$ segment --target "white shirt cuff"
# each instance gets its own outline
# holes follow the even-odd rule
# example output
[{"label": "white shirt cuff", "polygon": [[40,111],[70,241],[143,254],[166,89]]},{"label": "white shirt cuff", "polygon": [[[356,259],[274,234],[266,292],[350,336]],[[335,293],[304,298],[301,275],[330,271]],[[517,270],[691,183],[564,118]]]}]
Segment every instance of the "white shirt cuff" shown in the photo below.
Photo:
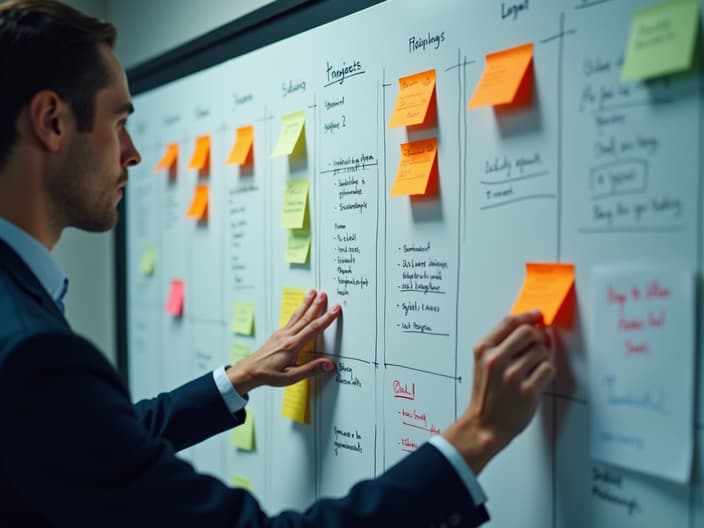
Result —
[{"label": "white shirt cuff", "polygon": [[478,506],[486,502],[487,498],[483,490],[467,464],[453,445],[440,435],[435,435],[430,438],[428,442],[438,449],[446,458],[453,467],[465,485],[475,505]]},{"label": "white shirt cuff", "polygon": [[224,367],[213,370],[213,378],[218,389],[230,413],[234,414],[244,408],[247,402],[235,389],[227,376],[225,368]]}]

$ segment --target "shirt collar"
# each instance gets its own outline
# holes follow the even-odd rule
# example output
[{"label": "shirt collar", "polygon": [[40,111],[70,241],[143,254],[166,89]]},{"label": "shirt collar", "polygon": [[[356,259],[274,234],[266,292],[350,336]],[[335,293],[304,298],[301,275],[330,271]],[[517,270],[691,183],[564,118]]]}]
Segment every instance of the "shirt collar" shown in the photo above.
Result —
[{"label": "shirt collar", "polygon": [[37,278],[41,284],[54,301],[60,308],[67,289],[68,278],[44,246],[20,228],[0,217],[0,238],[16,252]]}]

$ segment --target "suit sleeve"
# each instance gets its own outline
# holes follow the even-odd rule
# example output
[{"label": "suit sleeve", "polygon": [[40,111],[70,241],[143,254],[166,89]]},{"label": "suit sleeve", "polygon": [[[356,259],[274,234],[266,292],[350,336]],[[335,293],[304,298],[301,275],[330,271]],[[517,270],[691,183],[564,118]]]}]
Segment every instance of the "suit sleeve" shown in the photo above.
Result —
[{"label": "suit sleeve", "polygon": [[14,348],[0,367],[0,422],[4,424],[0,442],[0,463],[20,501],[55,527],[113,526],[225,527],[265,526],[278,527],[324,526],[329,527],[392,526],[476,526],[487,519],[485,509],[473,505],[467,491],[447,460],[431,445],[424,446],[378,478],[357,484],[345,498],[320,500],[304,512],[286,512],[267,518],[252,495],[242,490],[230,489],[218,480],[195,472],[190,465],[174,456],[173,445],[162,436],[151,434],[142,424],[117,373],[89,342],[71,335],[49,334],[31,337]]}]

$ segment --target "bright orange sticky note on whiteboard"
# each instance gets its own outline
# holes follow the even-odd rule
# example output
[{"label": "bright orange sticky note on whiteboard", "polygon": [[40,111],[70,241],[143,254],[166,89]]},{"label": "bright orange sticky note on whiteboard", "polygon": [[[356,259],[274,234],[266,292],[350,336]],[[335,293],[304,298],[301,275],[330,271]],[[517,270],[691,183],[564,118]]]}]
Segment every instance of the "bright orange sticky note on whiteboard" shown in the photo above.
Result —
[{"label": "bright orange sticky note on whiteboard", "polygon": [[168,298],[165,307],[166,313],[179,317],[183,316],[183,311],[185,291],[185,285],[183,281],[179,280],[172,280]]},{"label": "bright orange sticky note on whiteboard", "polygon": [[401,144],[401,157],[396,178],[390,190],[390,196],[415,195],[424,195],[428,192],[430,179],[436,167],[437,149],[437,137],[413,142]]},{"label": "bright orange sticky note on whiteboard", "polygon": [[205,184],[199,184],[196,188],[190,207],[187,213],[187,218],[194,219],[200,221],[205,219],[207,214],[209,197],[209,187]]},{"label": "bright orange sticky note on whiteboard", "polygon": [[533,44],[530,43],[486,55],[486,67],[471,99],[468,105],[468,110],[484,106],[493,106],[511,103],[519,99],[519,90],[533,58]]},{"label": "bright orange sticky note on whiteboard", "polygon": [[574,282],[574,265],[558,263],[526,263],[526,274],[522,288],[511,310],[510,314],[515,314],[538,308],[543,313],[543,322],[547,325],[551,325],[571,288]]},{"label": "bright orange sticky note on whiteboard", "polygon": [[189,169],[194,169],[201,170],[205,169],[208,165],[210,150],[210,135],[204,135],[196,138],[196,146],[188,166]]},{"label": "bright orange sticky note on whiteboard", "polygon": [[435,91],[436,77],[436,73],[434,69],[399,78],[399,82],[400,88],[388,127],[392,128],[404,126],[413,126],[423,124],[426,120],[430,104]]},{"label": "bright orange sticky note on whiteboard", "polygon": [[172,143],[167,146],[167,148],[159,163],[155,166],[155,171],[166,169],[171,169],[174,165],[178,157],[179,145],[178,143]]},{"label": "bright orange sticky note on whiteboard", "polygon": [[250,156],[252,150],[253,142],[254,129],[252,125],[248,125],[237,129],[236,141],[228,158],[226,164],[234,164],[241,165],[246,164]]}]

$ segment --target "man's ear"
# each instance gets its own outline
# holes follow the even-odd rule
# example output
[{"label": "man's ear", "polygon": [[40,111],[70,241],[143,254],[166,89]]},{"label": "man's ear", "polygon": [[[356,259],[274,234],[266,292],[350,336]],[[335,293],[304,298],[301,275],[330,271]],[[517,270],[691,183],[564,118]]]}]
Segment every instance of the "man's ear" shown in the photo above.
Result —
[{"label": "man's ear", "polygon": [[70,122],[73,118],[71,107],[53,90],[43,90],[35,94],[30,101],[28,107],[28,114],[30,129],[37,141],[46,149],[51,152],[58,152],[66,140]]}]

